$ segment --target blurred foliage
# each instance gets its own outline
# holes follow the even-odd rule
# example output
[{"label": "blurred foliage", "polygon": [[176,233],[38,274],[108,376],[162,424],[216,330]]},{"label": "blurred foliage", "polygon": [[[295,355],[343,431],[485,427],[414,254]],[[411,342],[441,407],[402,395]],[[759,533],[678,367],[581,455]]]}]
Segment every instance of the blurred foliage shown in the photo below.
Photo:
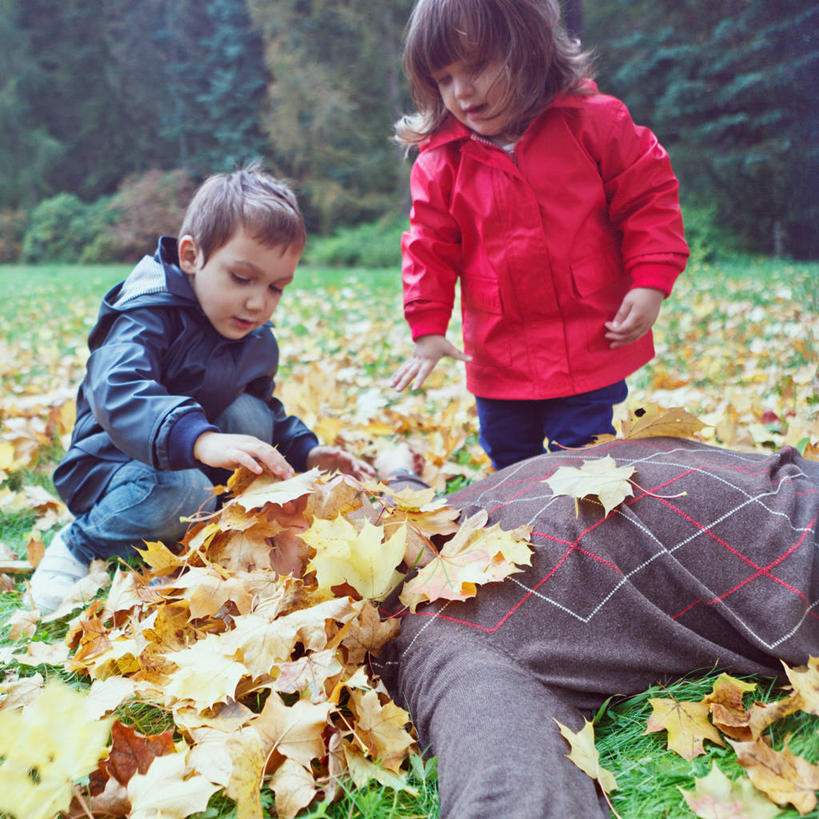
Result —
[{"label": "blurred foliage", "polygon": [[0,210],[0,262],[10,262],[18,260],[20,256],[24,234],[28,225],[28,213],[22,209]]},{"label": "blurred foliage", "polygon": [[401,264],[401,236],[408,227],[407,217],[403,214],[384,217],[377,221],[350,227],[339,228],[329,237],[309,238],[305,253],[304,263],[316,265],[368,267],[383,268],[393,267],[398,270]]},{"label": "blurred foliage", "polygon": [[[196,179],[261,157],[272,171],[293,180],[312,235],[325,235],[408,209],[408,163],[390,139],[394,120],[412,108],[400,66],[401,40],[413,0],[374,5],[364,0],[107,0],[0,0],[0,211],[27,211],[63,192],[73,194],[86,204],[118,194],[127,179],[178,170]],[[819,108],[816,104],[819,8],[812,0],[776,4],[761,0],[727,0],[719,5],[700,0],[562,0],[567,13],[587,46],[597,50],[600,89],[623,98],[639,122],[650,126],[669,150],[681,182],[692,238],[704,258],[730,234],[744,250],[801,258],[819,258],[819,142]],[[94,235],[80,250],[74,236],[64,243],[89,260],[117,258],[142,241]],[[7,260],[19,244],[19,222],[4,216],[0,230],[0,253]],[[26,258],[40,258],[41,238],[36,238]],[[135,237],[153,228],[121,228]]]}]

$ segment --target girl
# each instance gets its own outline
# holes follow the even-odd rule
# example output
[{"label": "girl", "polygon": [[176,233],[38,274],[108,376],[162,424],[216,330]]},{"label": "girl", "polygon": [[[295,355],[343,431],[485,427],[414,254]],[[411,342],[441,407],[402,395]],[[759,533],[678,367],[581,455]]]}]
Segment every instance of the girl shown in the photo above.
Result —
[{"label": "girl", "polygon": [[[402,244],[405,315],[415,343],[413,355],[392,377],[392,387],[417,389],[443,355],[466,361],[467,387],[476,397],[482,443],[496,469],[543,452],[544,437],[551,448],[583,446],[599,434],[612,433],[612,406],[626,398],[625,378],[654,355],[650,330],[688,256],[678,199],[678,184],[665,151],[648,129],[635,125],[621,101],[599,93],[591,78],[588,57],[560,26],[557,0],[419,0],[411,15],[403,61],[417,113],[398,122],[396,140],[421,151],[411,170],[412,213]],[[465,354],[444,338],[459,278],[461,289]]]}]

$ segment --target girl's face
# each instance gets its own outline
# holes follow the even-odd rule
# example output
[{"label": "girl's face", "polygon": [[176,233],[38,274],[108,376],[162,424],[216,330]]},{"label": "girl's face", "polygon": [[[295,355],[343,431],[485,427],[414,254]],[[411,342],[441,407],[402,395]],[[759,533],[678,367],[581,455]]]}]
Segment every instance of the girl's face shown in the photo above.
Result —
[{"label": "girl's face", "polygon": [[509,115],[499,108],[500,104],[507,91],[507,81],[502,63],[494,62],[476,66],[464,61],[456,61],[432,73],[432,79],[436,84],[445,107],[458,121],[480,135],[491,138],[509,136],[507,129],[511,124]]}]

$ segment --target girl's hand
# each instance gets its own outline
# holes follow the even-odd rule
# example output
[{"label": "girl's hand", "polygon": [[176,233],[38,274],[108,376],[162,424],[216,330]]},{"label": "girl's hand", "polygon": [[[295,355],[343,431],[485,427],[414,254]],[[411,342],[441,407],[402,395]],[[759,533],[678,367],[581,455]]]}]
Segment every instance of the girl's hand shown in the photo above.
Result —
[{"label": "girl's hand", "polygon": [[610,348],[615,349],[631,343],[637,340],[650,330],[659,315],[660,308],[665,295],[662,290],[651,288],[634,288],[626,294],[613,320],[605,323],[606,330],[605,337],[610,340]]},{"label": "girl's hand", "polygon": [[315,467],[329,471],[336,469],[359,480],[363,480],[375,477],[375,470],[370,465],[338,447],[322,446],[317,446],[309,451],[306,460],[308,470]]},{"label": "girl's hand", "polygon": [[280,479],[289,479],[295,475],[293,468],[273,446],[251,435],[221,433],[213,431],[208,431],[201,434],[194,443],[193,453],[195,458],[208,466],[229,469],[245,467],[256,475],[266,472]]},{"label": "girl's hand", "polygon": [[389,382],[397,391],[401,391],[412,381],[412,390],[418,389],[437,363],[441,357],[448,356],[464,362],[470,361],[471,357],[462,352],[446,340],[445,336],[441,335],[430,334],[418,338],[415,343],[412,357],[400,366]]}]

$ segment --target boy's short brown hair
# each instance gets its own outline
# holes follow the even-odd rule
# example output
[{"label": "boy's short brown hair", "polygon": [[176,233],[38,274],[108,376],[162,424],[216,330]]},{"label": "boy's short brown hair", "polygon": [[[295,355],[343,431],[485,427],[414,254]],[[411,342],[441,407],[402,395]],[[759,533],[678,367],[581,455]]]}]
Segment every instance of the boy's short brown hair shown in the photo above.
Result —
[{"label": "boy's short brown hair", "polygon": [[207,178],[197,190],[186,211],[179,234],[192,236],[203,256],[203,264],[210,255],[228,242],[239,228],[244,228],[258,241],[267,246],[294,247],[301,250],[307,241],[303,218],[295,195],[286,183],[263,171],[259,165],[253,164],[235,172],[216,174]]}]

